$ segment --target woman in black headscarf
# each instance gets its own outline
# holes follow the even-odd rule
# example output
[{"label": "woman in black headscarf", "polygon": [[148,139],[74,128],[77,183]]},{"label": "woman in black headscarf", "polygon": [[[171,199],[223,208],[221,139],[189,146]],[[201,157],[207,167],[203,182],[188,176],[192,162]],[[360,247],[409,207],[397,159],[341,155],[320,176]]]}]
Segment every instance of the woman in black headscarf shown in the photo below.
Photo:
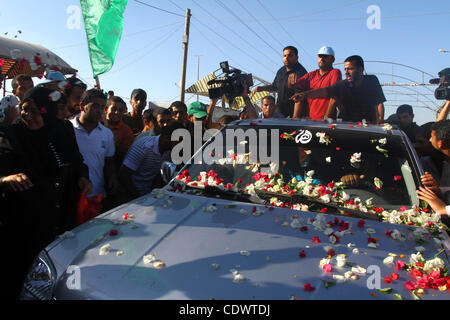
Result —
[{"label": "woman in black headscarf", "polygon": [[37,254],[60,234],[76,226],[76,210],[77,196],[79,192],[89,193],[92,186],[89,180],[88,170],[79,151],[73,128],[70,122],[56,118],[57,102],[61,97],[61,93],[42,87],[35,87],[26,93],[21,104],[21,121],[15,124],[0,136],[0,200],[1,210],[0,219],[2,240],[10,243],[11,254],[14,261],[16,279],[23,278],[28,268]]}]

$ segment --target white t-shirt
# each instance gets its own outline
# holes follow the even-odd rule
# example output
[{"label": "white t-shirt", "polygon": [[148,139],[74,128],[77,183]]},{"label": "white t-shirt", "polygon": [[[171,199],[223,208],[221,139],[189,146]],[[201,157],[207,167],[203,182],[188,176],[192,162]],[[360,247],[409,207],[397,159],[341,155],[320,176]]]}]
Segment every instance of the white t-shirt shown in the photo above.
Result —
[{"label": "white t-shirt", "polygon": [[73,125],[79,149],[83,157],[85,163],[89,169],[89,178],[93,185],[92,192],[87,196],[90,197],[100,194],[106,195],[104,187],[104,176],[103,171],[105,162],[105,158],[113,157],[115,152],[114,136],[111,130],[99,123],[98,126],[89,133],[85,130],[76,117],[75,119],[70,120]]}]

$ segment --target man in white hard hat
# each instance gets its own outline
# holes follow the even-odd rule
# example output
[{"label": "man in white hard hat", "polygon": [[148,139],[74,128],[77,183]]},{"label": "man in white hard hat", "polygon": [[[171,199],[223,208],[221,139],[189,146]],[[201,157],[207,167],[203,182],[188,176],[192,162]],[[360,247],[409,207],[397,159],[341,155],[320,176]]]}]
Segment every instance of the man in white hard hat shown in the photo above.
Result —
[{"label": "man in white hard hat", "polygon": [[[341,70],[333,68],[333,64],[335,60],[335,53],[331,47],[323,46],[318,52],[318,63],[319,69],[313,71],[308,73],[296,81],[296,83],[291,83],[290,85],[299,91],[306,91],[314,89],[329,87],[338,81],[342,80]],[[331,97],[326,97],[324,98],[308,98],[309,112],[306,113],[313,120],[319,120],[336,117],[336,100]],[[293,118],[299,118],[302,114],[306,114],[303,109],[307,107],[304,99],[295,103]]]}]

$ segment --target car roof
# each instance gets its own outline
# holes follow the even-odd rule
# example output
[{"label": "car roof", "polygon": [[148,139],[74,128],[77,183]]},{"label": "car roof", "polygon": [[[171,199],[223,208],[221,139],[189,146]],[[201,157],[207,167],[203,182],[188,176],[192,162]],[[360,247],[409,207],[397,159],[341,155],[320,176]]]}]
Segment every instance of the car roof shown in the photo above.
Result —
[{"label": "car roof", "polygon": [[[228,125],[247,126],[255,126],[253,125],[271,127],[275,126],[284,127],[282,126],[290,127],[295,126],[306,127],[324,130],[325,129],[330,129],[330,125],[333,123],[334,129],[357,131],[361,131],[369,133],[386,134],[387,132],[382,125],[376,125],[372,124],[362,125],[361,123],[353,122],[329,122],[325,120],[321,121],[308,120],[304,119],[278,118],[273,118],[269,119],[254,119],[238,120],[231,123]],[[403,136],[403,132],[399,129],[397,125],[392,125],[392,135]]]}]

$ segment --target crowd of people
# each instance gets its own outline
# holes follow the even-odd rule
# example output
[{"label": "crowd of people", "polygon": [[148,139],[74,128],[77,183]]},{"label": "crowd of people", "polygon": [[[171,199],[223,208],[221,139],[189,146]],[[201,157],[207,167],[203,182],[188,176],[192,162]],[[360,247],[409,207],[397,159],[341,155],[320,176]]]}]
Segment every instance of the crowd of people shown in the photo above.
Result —
[{"label": "crowd of people", "polygon": [[2,214],[0,218],[0,239],[9,244],[5,254],[16,266],[10,278],[12,285],[7,290],[16,298],[27,270],[38,253],[60,234],[79,225],[79,204],[81,198],[96,199],[100,204],[97,214],[148,193],[154,188],[164,186],[160,173],[161,162],[170,159],[170,151],[179,141],[171,141],[173,131],[183,128],[194,134],[194,122],[200,121],[202,130],[219,129],[237,119],[302,118],[321,120],[329,118],[355,122],[363,121],[378,124],[388,121],[395,123],[407,134],[414,146],[426,172],[422,179],[423,186],[417,192],[419,198],[428,202],[435,211],[445,215],[449,215],[450,171],[450,120],[446,120],[450,109],[450,102],[447,101],[436,122],[418,126],[413,122],[414,116],[412,106],[401,105],[394,116],[384,121],[384,103],[386,99],[376,76],[364,74],[364,60],[359,56],[350,56],[345,61],[345,80],[339,69],[334,68],[335,54],[331,47],[322,47],[318,52],[318,69],[308,73],[298,60],[298,52],[295,47],[289,46],[283,49],[283,65],[278,71],[272,85],[254,87],[253,92],[277,92],[277,98],[269,94],[261,99],[261,109],[251,103],[249,86],[244,82],[242,95],[245,105],[239,116],[224,115],[214,122],[214,112],[218,99],[211,99],[209,106],[195,101],[188,106],[180,101],[173,102],[168,109],[147,109],[147,92],[141,88],[133,90],[130,97],[131,111],[127,112],[127,103],[111,91],[106,94],[97,88],[90,89],[79,79],[74,76],[67,78],[59,71],[51,70],[43,82],[35,86],[32,77],[18,74],[12,81],[13,95],[4,97],[1,101],[4,116],[0,128],[0,189]]}]

